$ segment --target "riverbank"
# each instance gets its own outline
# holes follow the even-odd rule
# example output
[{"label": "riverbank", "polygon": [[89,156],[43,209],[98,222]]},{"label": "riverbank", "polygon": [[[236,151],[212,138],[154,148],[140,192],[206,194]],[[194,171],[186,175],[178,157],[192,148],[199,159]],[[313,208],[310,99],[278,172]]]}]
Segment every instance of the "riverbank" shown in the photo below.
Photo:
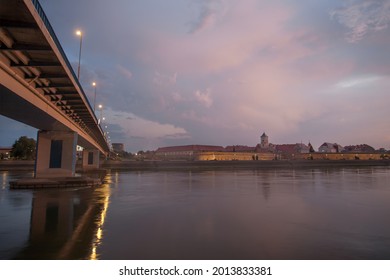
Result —
[{"label": "riverbank", "polygon": [[1,160],[0,163],[0,171],[14,170],[27,171],[33,171],[35,162],[34,161],[24,160]]},{"label": "riverbank", "polygon": [[390,160],[272,160],[270,161],[107,161],[102,164],[102,168],[114,170],[196,170],[243,169],[262,169],[285,168],[291,169],[298,168],[322,168],[345,167],[350,167],[385,166],[390,166]]},{"label": "riverbank", "polygon": [[[230,169],[261,169],[284,168],[322,168],[345,167],[353,167],[384,166],[390,166],[390,160],[275,160],[271,160],[269,161],[104,161],[101,166],[102,169],[121,170],[125,170],[129,171],[134,170],[138,171],[141,170],[207,170]],[[7,170],[34,171],[34,161],[0,161],[0,170],[4,171]],[[81,163],[77,163],[77,172],[82,172],[82,168]]]}]

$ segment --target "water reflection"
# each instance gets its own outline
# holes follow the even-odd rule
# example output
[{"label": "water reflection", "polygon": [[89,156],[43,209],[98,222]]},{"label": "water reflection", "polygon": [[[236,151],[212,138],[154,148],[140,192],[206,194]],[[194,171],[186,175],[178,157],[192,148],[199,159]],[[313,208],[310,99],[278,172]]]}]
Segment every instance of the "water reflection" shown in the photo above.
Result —
[{"label": "water reflection", "polygon": [[8,180],[8,171],[4,171],[2,175],[2,185],[1,183],[2,187],[0,187],[4,190],[6,188]]},{"label": "water reflection", "polygon": [[109,183],[111,182],[109,182],[101,189],[104,195],[100,198],[105,201],[103,201],[102,209],[100,215],[96,221],[97,230],[96,230],[92,244],[91,254],[89,258],[89,259],[94,260],[98,259],[97,249],[101,243],[102,242],[103,234],[103,228],[105,221],[109,204],[110,190]]},{"label": "water reflection", "polygon": [[[102,187],[60,190],[12,191],[6,188],[0,191],[0,258],[33,259],[390,259],[390,227],[386,213],[390,213],[390,168],[335,168],[329,169],[218,170],[179,172],[151,172],[146,171],[126,172],[113,172],[106,177]],[[20,175],[10,172],[2,175],[3,181]],[[6,247],[6,242],[14,244]]]},{"label": "water reflection", "polygon": [[156,172],[120,173],[120,182],[112,197],[108,218],[110,231],[106,234],[98,251],[103,259],[367,259],[390,258],[390,226],[384,214],[390,210],[389,169],[370,170],[340,169],[273,170],[237,171],[171,172]]},{"label": "water reflection", "polygon": [[22,250],[15,257],[15,259],[98,259],[96,251],[103,237],[103,227],[109,203],[110,193],[110,185],[107,183],[98,188],[90,188],[51,190],[36,190],[33,192],[29,239]]}]

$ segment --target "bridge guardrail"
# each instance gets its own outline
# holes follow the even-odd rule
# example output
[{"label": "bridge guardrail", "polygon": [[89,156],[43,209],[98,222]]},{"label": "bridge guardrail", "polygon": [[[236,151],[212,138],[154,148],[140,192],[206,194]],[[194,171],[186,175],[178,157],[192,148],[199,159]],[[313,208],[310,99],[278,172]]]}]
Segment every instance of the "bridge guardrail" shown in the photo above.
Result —
[{"label": "bridge guardrail", "polygon": [[[87,102],[87,104],[91,110],[93,112],[92,108],[87,97],[86,96],[76,75],[74,72],[72,67],[59,41],[43,9],[38,0],[31,0],[37,12],[41,18],[46,27],[54,41],[58,49],[63,57],[65,62],[78,86],[83,96]],[[94,115],[95,121],[97,120],[96,115]]]},{"label": "bridge guardrail", "polygon": [[[35,8],[36,11],[40,17],[52,38],[62,56],[64,60],[79,88],[81,92],[81,93],[86,101],[89,108],[91,112],[93,112],[93,116],[98,128],[103,136],[104,134],[102,127],[98,124],[96,115],[92,108],[86,95],[70,63],[54,31],[41,5],[38,0],[31,0],[32,3]],[[103,137],[106,143],[107,143],[107,139]]]}]

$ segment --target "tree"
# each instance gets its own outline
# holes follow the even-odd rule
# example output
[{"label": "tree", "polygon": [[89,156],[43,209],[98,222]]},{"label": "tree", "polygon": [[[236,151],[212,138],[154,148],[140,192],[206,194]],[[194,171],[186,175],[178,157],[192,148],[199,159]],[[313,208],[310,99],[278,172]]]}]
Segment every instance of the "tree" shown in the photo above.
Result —
[{"label": "tree", "polygon": [[309,151],[310,153],[314,153],[315,151],[313,147],[309,141],[308,147],[309,145]]},{"label": "tree", "polygon": [[29,138],[25,136],[23,136],[16,140],[12,147],[11,154],[11,156],[17,159],[23,159],[30,160],[35,159],[36,149],[36,143],[35,139]]}]

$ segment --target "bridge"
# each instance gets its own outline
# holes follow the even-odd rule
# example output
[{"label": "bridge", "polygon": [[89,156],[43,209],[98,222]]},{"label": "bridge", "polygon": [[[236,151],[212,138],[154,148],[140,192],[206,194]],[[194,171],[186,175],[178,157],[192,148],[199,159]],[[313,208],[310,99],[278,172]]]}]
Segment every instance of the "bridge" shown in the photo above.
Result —
[{"label": "bridge", "polygon": [[76,151],[76,145],[83,146],[83,168],[99,168],[99,154],[107,155],[109,147],[102,129],[88,100],[41,6],[37,0],[0,0],[0,114],[38,129],[37,144],[37,155],[35,167],[35,177],[59,177],[74,176],[77,156]]}]

